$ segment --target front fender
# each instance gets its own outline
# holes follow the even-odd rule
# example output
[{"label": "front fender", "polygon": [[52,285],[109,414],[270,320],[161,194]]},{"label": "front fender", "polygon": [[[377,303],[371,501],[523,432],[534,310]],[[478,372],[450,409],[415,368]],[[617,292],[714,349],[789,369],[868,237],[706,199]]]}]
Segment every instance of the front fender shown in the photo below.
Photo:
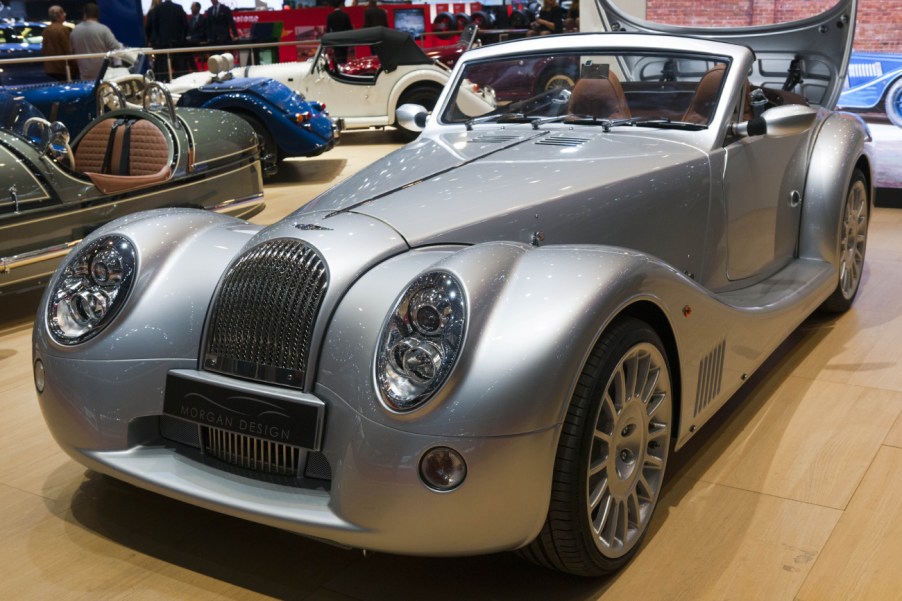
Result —
[{"label": "front fender", "polygon": [[[658,292],[691,289],[688,279],[660,262],[642,254],[614,247],[534,247],[513,243],[488,243],[456,251],[414,251],[388,260],[359,279],[338,306],[329,325],[320,358],[316,394],[332,402],[342,402],[365,419],[418,434],[468,437],[517,435],[551,428],[562,421],[574,386],[586,358],[604,328],[628,305],[644,300],[656,304],[666,316],[676,312]],[[374,360],[384,320],[407,283],[423,271],[443,269],[457,276],[466,291],[469,312],[465,341],[457,364],[444,388],[421,408],[403,415],[390,412],[382,405],[375,387]]]},{"label": "front fender", "polygon": [[34,347],[36,355],[72,356],[82,360],[110,361],[160,359],[189,359],[196,362],[206,313],[219,278],[229,263],[247,241],[261,228],[225,215],[190,209],[166,209],[139,213],[111,222],[92,233],[76,247],[75,252],[99,237],[116,234],[130,239],[138,252],[136,282],[127,301],[115,321],[96,337],[71,348],[53,342],[48,332],[46,309],[49,305],[50,296],[67,261],[62,261],[44,294],[34,327]]}]

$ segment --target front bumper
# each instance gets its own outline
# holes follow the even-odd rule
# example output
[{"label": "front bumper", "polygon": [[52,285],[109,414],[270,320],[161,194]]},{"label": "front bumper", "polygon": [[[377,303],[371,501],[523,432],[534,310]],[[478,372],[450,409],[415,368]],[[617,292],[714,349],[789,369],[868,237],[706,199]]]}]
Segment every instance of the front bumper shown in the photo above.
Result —
[{"label": "front bumper", "polygon": [[[45,388],[38,396],[44,416],[57,442],[74,459],[92,469],[149,490],[205,508],[347,546],[397,553],[424,555],[464,555],[515,549],[528,543],[537,535],[546,517],[558,428],[515,436],[497,437],[425,436],[377,424],[358,414],[343,400],[321,386],[315,391],[326,407],[321,453],[330,463],[332,478],[330,483],[286,485],[246,475],[204,459],[201,453],[161,437],[159,427],[166,375],[172,369],[194,369],[192,360],[99,362],[36,354],[44,369]],[[468,476],[460,487],[444,494],[428,488],[420,479],[418,465],[423,452],[440,445],[456,449],[467,460]]]}]

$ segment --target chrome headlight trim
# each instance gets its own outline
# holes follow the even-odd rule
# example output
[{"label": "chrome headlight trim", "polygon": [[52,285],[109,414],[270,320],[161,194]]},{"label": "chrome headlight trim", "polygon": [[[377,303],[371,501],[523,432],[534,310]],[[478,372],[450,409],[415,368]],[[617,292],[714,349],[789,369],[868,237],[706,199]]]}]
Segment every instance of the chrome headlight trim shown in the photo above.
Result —
[{"label": "chrome headlight trim", "polygon": [[100,238],[73,252],[67,257],[65,266],[53,282],[47,308],[47,320],[48,330],[54,341],[62,345],[73,346],[89,340],[101,332],[114,318],[126,301],[136,276],[137,256],[133,242],[122,236],[113,235]]},{"label": "chrome headlight trim", "polygon": [[409,412],[427,402],[446,382],[459,356],[466,330],[467,304],[463,287],[456,277],[446,271],[432,271],[421,275],[411,282],[396,301],[382,329],[375,359],[375,379],[382,403],[392,412]]}]

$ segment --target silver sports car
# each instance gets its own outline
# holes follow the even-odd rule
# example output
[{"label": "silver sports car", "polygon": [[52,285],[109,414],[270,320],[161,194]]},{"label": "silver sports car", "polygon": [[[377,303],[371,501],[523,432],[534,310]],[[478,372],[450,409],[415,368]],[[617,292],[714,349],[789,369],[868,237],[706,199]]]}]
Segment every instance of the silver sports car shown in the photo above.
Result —
[{"label": "silver sports car", "polygon": [[[848,54],[855,6],[847,1],[818,19],[750,33],[746,44],[646,33],[595,33],[535,38],[483,47],[464,54],[431,115],[408,104],[401,113],[422,135],[277,223],[264,229],[230,217],[185,210],[147,212],[112,222],[86,238],[57,270],[43,299],[34,331],[34,377],[43,414],[57,441],[75,460],[96,471],[192,504],[347,546],[407,554],[448,555],[514,550],[541,564],[575,574],[598,575],[617,569],[636,553],[654,512],[671,449],[680,449],[803,320],[817,308],[836,313],[850,308],[861,282],[873,190],[868,132],[858,118],[832,111]],[[574,84],[546,85],[549,66],[576,77]],[[787,89],[782,84],[797,68],[805,75]]]}]

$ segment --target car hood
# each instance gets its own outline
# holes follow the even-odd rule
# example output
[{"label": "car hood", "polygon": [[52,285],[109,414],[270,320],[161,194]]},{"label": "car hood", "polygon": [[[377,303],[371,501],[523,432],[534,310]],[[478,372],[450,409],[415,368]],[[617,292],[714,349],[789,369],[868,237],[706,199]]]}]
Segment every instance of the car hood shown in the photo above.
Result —
[{"label": "car hood", "polygon": [[831,109],[836,106],[846,75],[853,42],[858,0],[842,0],[822,13],[797,21],[767,25],[740,27],[698,27],[670,25],[643,20],[624,11],[611,0],[590,0],[581,6],[581,32],[604,31],[658,33],[699,37],[747,46],[754,51],[757,59],[749,78],[752,84],[778,89],[787,81],[788,72],[794,61],[801,81],[792,90],[806,96],[811,104]]},{"label": "car hood", "polygon": [[[645,205],[645,200],[670,186],[684,190],[687,181],[702,181],[696,201],[707,199],[709,179],[704,152],[690,145],[657,137],[654,131],[619,127],[607,133],[596,127],[578,131],[495,130],[462,132],[421,138],[394,152],[315,199],[290,217],[296,221],[313,212],[341,213],[350,212],[368,215],[390,225],[413,247],[437,244],[469,244],[495,240],[531,242],[536,231],[547,229],[560,235],[548,243],[588,243],[600,241],[590,224],[598,222],[595,212],[606,211],[610,202],[631,202],[630,209],[617,214],[633,214],[654,208]],[[604,239],[617,243],[617,237]]]}]

